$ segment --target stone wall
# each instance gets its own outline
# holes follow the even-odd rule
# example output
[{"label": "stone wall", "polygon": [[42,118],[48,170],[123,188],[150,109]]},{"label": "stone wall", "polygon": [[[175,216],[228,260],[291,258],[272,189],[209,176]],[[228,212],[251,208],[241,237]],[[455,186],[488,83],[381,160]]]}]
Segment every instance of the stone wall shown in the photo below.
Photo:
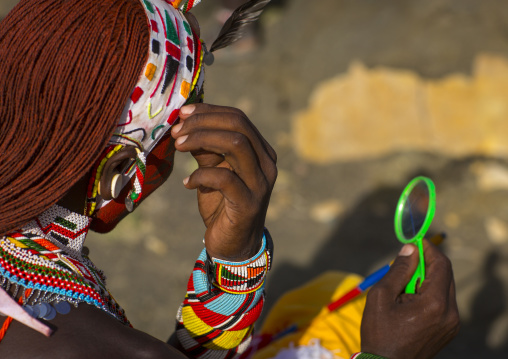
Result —
[{"label": "stone wall", "polygon": [[372,158],[399,151],[427,151],[453,157],[480,155],[508,158],[508,59],[490,54],[480,54],[474,61],[472,75],[452,74],[440,79],[424,79],[412,71],[380,67],[370,69],[359,62],[353,62],[346,73],[321,83],[312,94],[309,108],[293,117],[292,134],[297,153],[308,161],[322,163]]}]

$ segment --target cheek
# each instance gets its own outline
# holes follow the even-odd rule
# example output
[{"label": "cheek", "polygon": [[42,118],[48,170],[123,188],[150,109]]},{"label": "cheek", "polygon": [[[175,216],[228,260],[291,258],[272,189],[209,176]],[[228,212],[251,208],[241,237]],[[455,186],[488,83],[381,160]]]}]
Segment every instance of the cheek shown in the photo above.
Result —
[{"label": "cheek", "polygon": [[[175,152],[174,141],[169,134],[162,138],[158,144],[147,157],[147,164],[143,189],[143,194],[141,202],[145,199],[165,182],[172,172]],[[114,229],[119,222],[129,213],[125,206],[125,199],[133,184],[133,179],[132,182],[123,189],[119,197],[100,209],[94,214],[91,229],[96,232],[101,233],[106,233]]]},{"label": "cheek", "polygon": [[143,196],[151,194],[156,189],[162,185],[169,177],[173,168],[175,152],[175,140],[167,133],[147,157],[147,167],[143,191]]}]

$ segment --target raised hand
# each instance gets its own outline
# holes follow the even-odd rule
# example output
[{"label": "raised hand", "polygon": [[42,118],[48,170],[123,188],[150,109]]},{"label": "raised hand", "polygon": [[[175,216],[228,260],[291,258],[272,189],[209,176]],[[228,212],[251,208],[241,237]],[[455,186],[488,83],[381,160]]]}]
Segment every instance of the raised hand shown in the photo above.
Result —
[{"label": "raised hand", "polygon": [[276,153],[242,111],[233,108],[201,104],[184,106],[180,112],[180,123],[172,128],[172,133],[177,151],[190,152],[198,162],[199,168],[183,181],[187,189],[198,189],[198,204],[200,213],[207,228],[205,235],[205,245],[210,256],[226,260],[241,261],[252,257],[259,250],[270,196],[277,176]]},{"label": "raised hand", "polygon": [[409,244],[404,246],[386,276],[372,288],[368,295],[361,327],[361,344],[362,352],[380,355],[392,359],[409,359],[430,358],[434,356],[457,334],[459,327],[459,317],[455,294],[455,288],[451,264],[448,258],[439,251],[436,247],[425,240],[424,247],[426,266],[426,278],[416,294],[405,294],[404,289],[416,268],[418,261],[418,254],[415,246]]}]

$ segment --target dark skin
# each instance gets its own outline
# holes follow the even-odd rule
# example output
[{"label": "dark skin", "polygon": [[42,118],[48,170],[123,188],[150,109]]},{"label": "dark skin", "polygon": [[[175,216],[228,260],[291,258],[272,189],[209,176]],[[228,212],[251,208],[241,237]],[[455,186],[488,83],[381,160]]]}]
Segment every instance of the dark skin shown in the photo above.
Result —
[{"label": "dark skin", "polygon": [[384,278],[372,288],[368,295],[361,326],[361,344],[362,352],[372,353],[392,359],[424,359],[434,357],[458,332],[460,326],[458,310],[455,295],[455,287],[450,260],[433,245],[425,240],[424,245],[424,250],[426,265],[426,278],[415,294],[405,294],[404,290],[418,264],[418,252],[414,245],[405,245]]},{"label": "dark skin", "polygon": [[197,189],[199,210],[207,228],[205,234],[205,245],[210,256],[235,261],[245,260],[253,256],[259,250],[269,198],[277,175],[275,152],[245,115],[238,109],[200,104],[185,107],[180,114],[181,122],[172,129],[172,135],[176,140],[176,150],[183,152],[190,152],[197,161],[199,168],[189,177],[183,181],[187,189]]},{"label": "dark skin", "polygon": [[[243,113],[238,109],[201,104],[184,107],[180,112],[180,125],[173,126],[172,134],[176,140],[176,149],[182,152],[190,152],[198,162],[199,168],[190,176],[185,188],[198,190],[198,206],[206,226],[205,245],[210,255],[221,259],[237,261],[250,258],[259,250],[269,198],[277,175],[275,152]],[[186,357],[171,345],[160,341],[146,334],[123,325],[103,311],[84,303],[66,315],[59,315],[48,323],[56,330],[50,339],[14,321],[0,345],[0,357],[25,358],[92,358],[179,358]],[[106,187],[115,174],[119,172],[125,159],[131,158],[134,150],[128,147],[109,159],[101,179],[101,194],[110,193]],[[85,176],[58,204],[78,213],[83,213],[88,180]],[[170,171],[164,170],[163,175],[169,176]],[[167,320],[173,320],[170,313]],[[165,181],[159,180],[158,186]]]}]

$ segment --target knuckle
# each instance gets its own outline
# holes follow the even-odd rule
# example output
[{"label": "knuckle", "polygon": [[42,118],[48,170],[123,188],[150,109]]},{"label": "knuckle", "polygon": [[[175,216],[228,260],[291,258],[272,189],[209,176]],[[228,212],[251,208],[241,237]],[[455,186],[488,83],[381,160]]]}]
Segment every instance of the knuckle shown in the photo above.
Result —
[{"label": "knuckle", "polygon": [[258,177],[257,184],[257,189],[261,196],[263,196],[269,192],[269,188],[270,188],[269,184],[266,178],[260,173]]},{"label": "knuckle", "polygon": [[199,180],[203,175],[204,169],[202,168],[198,168],[190,175],[191,180]]},{"label": "knuckle", "polygon": [[445,314],[446,308],[445,310],[445,305],[441,302],[437,300],[431,300],[425,307],[425,312],[430,315],[435,316],[435,318],[442,318]]},{"label": "knuckle", "polygon": [[276,164],[277,164],[278,158],[277,152],[274,149],[267,141],[267,146],[270,156],[274,162]]},{"label": "knuckle", "polygon": [[449,326],[458,332],[458,329],[459,331],[461,325],[460,322],[460,318],[458,314],[459,313],[455,313],[451,315],[449,321]]},{"label": "knuckle", "polygon": [[438,268],[445,274],[452,275],[453,271],[452,267],[452,263],[450,259],[447,256],[443,255],[439,257],[439,258],[437,261]]},{"label": "knuckle", "polygon": [[453,336],[457,335],[461,328],[461,324],[460,319],[457,315],[457,318],[453,321],[452,326],[452,332]]},{"label": "knuckle", "polygon": [[459,331],[461,327],[460,316],[459,318],[458,311],[451,311],[445,321],[443,321],[443,330],[449,333],[450,333],[451,337],[452,337],[456,336]]},{"label": "knuckle", "polygon": [[247,119],[247,117],[245,113],[240,109],[232,107],[229,107],[230,110],[236,115],[241,118]]},{"label": "knuckle", "polygon": [[243,148],[249,143],[247,137],[241,133],[237,132],[231,135],[231,137],[230,142],[234,149],[239,149]]},{"label": "knuckle", "polygon": [[273,188],[274,185],[278,176],[278,170],[277,166],[273,165],[274,166],[270,166],[268,175],[268,179],[271,187]]},{"label": "knuckle", "polygon": [[452,272],[452,263],[450,259],[448,257],[444,256],[443,255],[443,259],[445,268],[448,272]]},{"label": "knuckle", "polygon": [[231,107],[226,107],[228,110],[224,115],[231,124],[235,125],[239,123],[247,121],[247,117],[243,111],[239,109]]}]

